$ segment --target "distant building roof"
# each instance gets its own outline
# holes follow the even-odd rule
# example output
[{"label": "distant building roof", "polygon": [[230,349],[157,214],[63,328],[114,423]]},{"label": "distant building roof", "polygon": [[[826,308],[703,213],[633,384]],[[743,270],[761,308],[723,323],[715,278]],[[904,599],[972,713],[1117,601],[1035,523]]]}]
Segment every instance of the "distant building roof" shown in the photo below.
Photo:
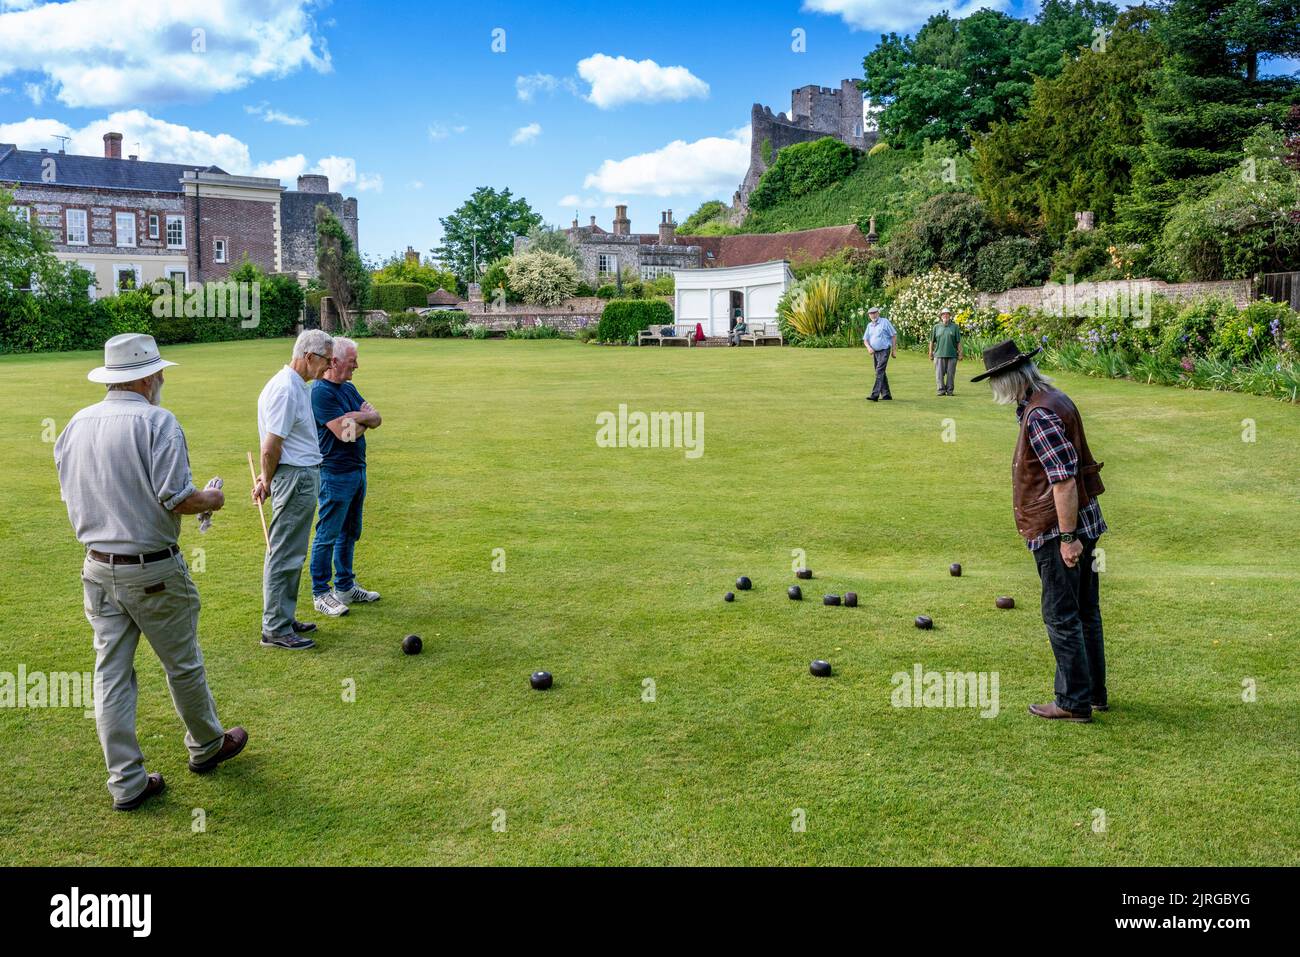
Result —
[{"label": "distant building roof", "polygon": [[798,262],[820,259],[845,247],[868,248],[866,238],[855,224],[783,233],[727,235],[712,237],[677,236],[677,243],[703,246],[705,263],[710,266],[724,267],[746,265],[779,260]]},{"label": "distant building roof", "polygon": [[440,305],[457,305],[461,303],[460,297],[455,294],[442,289],[439,289],[427,296],[427,304],[431,306]]},{"label": "distant building roof", "polygon": [[[164,163],[48,152],[20,150],[14,145],[0,143],[0,182],[181,193],[181,181],[186,171],[200,171],[225,174],[219,167]],[[54,161],[54,179],[49,181],[43,175],[48,160]]]}]

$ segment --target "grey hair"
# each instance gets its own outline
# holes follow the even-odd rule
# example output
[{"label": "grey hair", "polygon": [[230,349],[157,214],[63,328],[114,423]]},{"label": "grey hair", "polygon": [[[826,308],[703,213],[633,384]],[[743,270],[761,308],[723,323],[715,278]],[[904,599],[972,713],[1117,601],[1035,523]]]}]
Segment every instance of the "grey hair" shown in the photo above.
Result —
[{"label": "grey hair", "polygon": [[1011,404],[1019,401],[1031,387],[1036,389],[1049,385],[1053,380],[1041,373],[1033,361],[1028,361],[1019,366],[989,378],[994,401],[999,404]]},{"label": "grey hair", "polygon": [[341,349],[349,349],[355,354],[357,350],[357,345],[353,339],[341,336],[336,336],[332,339],[336,354]]},{"label": "grey hair", "polygon": [[302,332],[295,341],[292,352],[292,359],[300,359],[309,353],[323,354],[332,351],[333,338],[325,331],[318,329],[309,329]]}]

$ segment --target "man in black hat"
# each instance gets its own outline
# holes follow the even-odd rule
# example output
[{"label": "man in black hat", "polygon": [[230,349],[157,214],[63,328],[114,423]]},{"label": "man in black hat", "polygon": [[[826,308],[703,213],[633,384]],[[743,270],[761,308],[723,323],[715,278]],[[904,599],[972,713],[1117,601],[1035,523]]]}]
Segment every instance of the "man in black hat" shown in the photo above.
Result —
[{"label": "man in black hat", "polygon": [[1041,349],[1024,354],[1010,339],[983,351],[985,371],[970,381],[989,379],[995,402],[1016,405],[1020,429],[1012,466],[1013,509],[1017,528],[1036,560],[1042,588],[1042,614],[1056,662],[1054,702],[1029,705],[1030,713],[1041,718],[1085,722],[1091,721],[1093,710],[1108,711],[1102,624],[1099,602],[1099,577],[1092,560],[1098,538],[1107,530],[1097,498],[1104,490],[1099,473],[1103,464],[1094,460],[1088,446],[1080,413],[1071,400],[1038,370],[1032,359]]}]

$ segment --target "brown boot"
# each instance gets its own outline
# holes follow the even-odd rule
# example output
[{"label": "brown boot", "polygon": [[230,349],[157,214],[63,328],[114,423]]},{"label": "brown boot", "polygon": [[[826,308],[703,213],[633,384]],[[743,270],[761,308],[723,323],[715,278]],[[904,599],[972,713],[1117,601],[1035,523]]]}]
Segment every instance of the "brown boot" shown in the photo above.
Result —
[{"label": "brown boot", "polygon": [[1041,704],[1031,704],[1028,709],[1031,714],[1041,718],[1055,720],[1063,720],[1081,723],[1087,723],[1092,721],[1091,714],[1082,715],[1062,709],[1053,702]]},{"label": "brown boot", "polygon": [[247,732],[241,727],[235,727],[225,733],[222,745],[218,752],[210,758],[197,764],[191,761],[188,768],[195,773],[206,773],[216,768],[219,764],[236,756],[244,749],[248,740]]},{"label": "brown boot", "polygon": [[126,801],[113,803],[114,810],[121,811],[134,811],[149,799],[163,791],[165,786],[161,773],[148,773],[146,787],[135,797]]}]

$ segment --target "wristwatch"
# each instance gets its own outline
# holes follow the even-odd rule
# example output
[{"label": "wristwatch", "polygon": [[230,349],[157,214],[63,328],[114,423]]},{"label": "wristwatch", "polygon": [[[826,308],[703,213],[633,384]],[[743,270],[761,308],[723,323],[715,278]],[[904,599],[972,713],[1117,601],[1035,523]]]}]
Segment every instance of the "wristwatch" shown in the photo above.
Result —
[{"label": "wristwatch", "polygon": [[1071,543],[1077,541],[1077,536],[1071,532],[1062,532],[1059,537],[1062,543]]}]

